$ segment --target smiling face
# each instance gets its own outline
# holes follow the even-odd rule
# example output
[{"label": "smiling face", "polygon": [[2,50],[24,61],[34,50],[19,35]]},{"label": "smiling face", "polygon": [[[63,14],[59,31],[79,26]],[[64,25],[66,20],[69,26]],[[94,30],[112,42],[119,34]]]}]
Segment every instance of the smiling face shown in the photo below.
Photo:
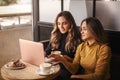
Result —
[{"label": "smiling face", "polygon": [[67,32],[68,32],[68,31],[70,28],[70,23],[62,16],[58,18],[57,23],[58,28],[61,33],[63,34]]}]

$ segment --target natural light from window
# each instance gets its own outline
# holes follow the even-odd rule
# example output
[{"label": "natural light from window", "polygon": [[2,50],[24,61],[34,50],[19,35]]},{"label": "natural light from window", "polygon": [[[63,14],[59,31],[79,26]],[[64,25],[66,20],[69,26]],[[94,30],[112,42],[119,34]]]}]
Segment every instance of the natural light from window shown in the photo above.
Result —
[{"label": "natural light from window", "polygon": [[0,6],[0,25],[1,29],[7,27],[7,26],[11,26],[12,24],[12,26],[16,25],[25,24],[31,24],[31,20],[32,22],[31,17],[31,12],[32,14],[31,9],[32,9],[31,5],[32,7],[31,1],[33,0],[17,0],[17,3],[7,5],[3,6],[5,5]]}]

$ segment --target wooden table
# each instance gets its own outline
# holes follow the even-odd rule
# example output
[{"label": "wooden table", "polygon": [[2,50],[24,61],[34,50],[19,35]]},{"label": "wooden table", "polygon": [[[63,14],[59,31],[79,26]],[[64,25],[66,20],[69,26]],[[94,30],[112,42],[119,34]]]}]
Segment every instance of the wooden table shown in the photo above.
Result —
[{"label": "wooden table", "polygon": [[3,79],[8,80],[51,80],[55,78],[55,77],[59,75],[60,69],[60,65],[58,65],[58,64],[54,66],[55,68],[55,72],[53,74],[47,75],[39,75],[37,71],[39,68],[40,67],[31,64],[25,63],[26,64],[26,68],[17,70],[12,70],[5,67],[5,64],[1,69],[1,77],[2,75]]}]

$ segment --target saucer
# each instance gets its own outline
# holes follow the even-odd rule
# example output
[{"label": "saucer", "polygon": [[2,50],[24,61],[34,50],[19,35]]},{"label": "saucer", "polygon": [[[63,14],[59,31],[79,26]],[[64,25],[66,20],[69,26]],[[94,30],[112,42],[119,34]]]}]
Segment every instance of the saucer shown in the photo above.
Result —
[{"label": "saucer", "polygon": [[52,68],[49,73],[45,73],[39,69],[38,68],[37,73],[40,75],[45,75],[43,76],[48,75],[50,75],[55,73],[55,72]]}]

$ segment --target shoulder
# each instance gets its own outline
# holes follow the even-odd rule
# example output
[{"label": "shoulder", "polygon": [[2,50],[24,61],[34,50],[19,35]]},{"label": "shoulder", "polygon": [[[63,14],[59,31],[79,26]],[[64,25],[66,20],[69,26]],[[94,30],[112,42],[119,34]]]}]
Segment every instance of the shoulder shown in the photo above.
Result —
[{"label": "shoulder", "polygon": [[83,42],[79,44],[77,48],[77,50],[80,50],[85,47],[85,42]]},{"label": "shoulder", "polygon": [[101,44],[100,47],[99,51],[99,55],[111,55],[111,48],[106,44]]},{"label": "shoulder", "polygon": [[105,50],[111,50],[109,46],[106,44],[100,44],[100,49]]},{"label": "shoulder", "polygon": [[83,42],[79,44],[78,47],[80,47],[84,46],[85,42]]}]

